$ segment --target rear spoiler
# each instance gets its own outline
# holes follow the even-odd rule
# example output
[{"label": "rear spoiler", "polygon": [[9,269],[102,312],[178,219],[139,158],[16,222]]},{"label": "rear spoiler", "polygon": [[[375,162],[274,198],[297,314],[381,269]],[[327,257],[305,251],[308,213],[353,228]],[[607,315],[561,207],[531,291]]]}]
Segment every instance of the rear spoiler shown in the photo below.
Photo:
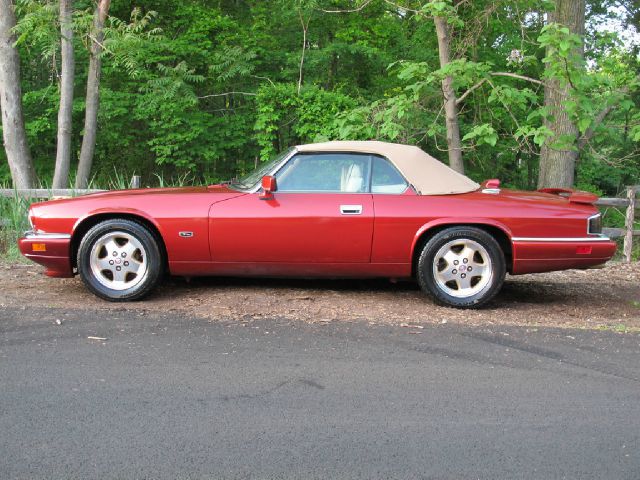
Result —
[{"label": "rear spoiler", "polygon": [[588,192],[575,190],[571,189],[561,188],[543,188],[538,190],[538,192],[552,194],[565,198],[571,203],[584,204],[593,204],[600,198],[596,195]]}]

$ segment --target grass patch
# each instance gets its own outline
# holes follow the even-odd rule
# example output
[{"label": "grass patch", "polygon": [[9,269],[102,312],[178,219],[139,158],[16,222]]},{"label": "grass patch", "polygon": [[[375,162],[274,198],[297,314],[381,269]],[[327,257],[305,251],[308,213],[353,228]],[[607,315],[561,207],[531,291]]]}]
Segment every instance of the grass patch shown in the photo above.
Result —
[{"label": "grass patch", "polygon": [[18,238],[23,234],[15,231],[0,230],[0,260],[12,263],[30,263],[20,252],[17,243]]},{"label": "grass patch", "polygon": [[605,331],[609,331],[617,333],[625,334],[630,333],[640,333],[640,328],[636,327],[630,327],[624,324],[618,323],[620,324],[608,325],[600,325],[596,327],[596,330]]},{"label": "grass patch", "polygon": [[29,224],[27,216],[28,209],[30,204],[29,200],[17,197],[8,198],[0,197],[0,259],[12,262],[25,262],[26,260],[20,253],[17,245],[17,241],[24,231],[29,230]]}]

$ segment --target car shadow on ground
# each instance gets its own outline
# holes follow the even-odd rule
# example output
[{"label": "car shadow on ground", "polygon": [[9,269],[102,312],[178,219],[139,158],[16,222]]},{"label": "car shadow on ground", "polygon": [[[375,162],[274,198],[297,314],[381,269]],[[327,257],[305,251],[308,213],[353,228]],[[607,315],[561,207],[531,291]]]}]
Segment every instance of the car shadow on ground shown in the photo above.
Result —
[{"label": "car shadow on ground", "polygon": [[[153,295],[161,298],[169,288],[178,297],[181,291],[186,295],[196,290],[199,294],[211,290],[249,290],[256,293],[269,291],[284,295],[288,293],[318,295],[334,293],[347,297],[351,294],[363,295],[369,293],[373,296],[400,295],[405,299],[409,298],[433,303],[432,299],[422,292],[417,282],[410,280],[391,281],[387,279],[308,279],[274,278],[216,277],[195,277],[188,279],[177,277],[170,277],[165,280],[163,287]],[[591,303],[596,303],[601,306],[604,294],[595,297],[583,289],[577,291],[573,288],[569,289],[562,283],[529,280],[523,281],[515,277],[507,277],[502,289],[495,299],[488,304],[486,308],[499,308],[506,305],[523,304],[534,306],[539,305],[562,304],[579,301],[586,307]]]}]

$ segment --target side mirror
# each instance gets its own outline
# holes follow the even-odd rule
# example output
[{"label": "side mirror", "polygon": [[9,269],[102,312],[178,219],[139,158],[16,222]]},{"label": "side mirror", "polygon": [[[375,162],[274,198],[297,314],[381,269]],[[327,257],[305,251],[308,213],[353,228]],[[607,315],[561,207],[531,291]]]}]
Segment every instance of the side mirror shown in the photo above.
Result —
[{"label": "side mirror", "polygon": [[264,176],[262,179],[262,192],[259,197],[262,200],[269,200],[273,198],[273,194],[277,189],[277,184],[275,176]]},{"label": "side mirror", "polygon": [[500,187],[500,183],[501,183],[499,179],[491,179],[484,181],[482,185],[484,188],[491,189],[497,189]]}]

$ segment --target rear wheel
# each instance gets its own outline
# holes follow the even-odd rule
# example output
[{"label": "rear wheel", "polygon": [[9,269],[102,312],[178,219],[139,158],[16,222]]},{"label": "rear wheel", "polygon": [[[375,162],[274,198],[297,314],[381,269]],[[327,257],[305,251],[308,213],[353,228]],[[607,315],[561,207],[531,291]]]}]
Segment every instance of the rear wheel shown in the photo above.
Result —
[{"label": "rear wheel", "polygon": [[494,298],[502,286],[506,272],[506,265],[503,252],[496,240],[484,230],[472,227],[452,227],[440,232],[425,244],[419,259],[417,273],[419,284],[424,291],[432,296],[441,304],[459,308],[472,308],[482,306]]},{"label": "rear wheel", "polygon": [[101,298],[112,301],[122,301],[137,300],[148,294],[159,282],[163,268],[163,260],[155,236],[145,227],[137,222],[121,219],[112,219],[99,223],[88,231],[82,239],[78,252],[77,262],[79,274],[87,288]]}]

